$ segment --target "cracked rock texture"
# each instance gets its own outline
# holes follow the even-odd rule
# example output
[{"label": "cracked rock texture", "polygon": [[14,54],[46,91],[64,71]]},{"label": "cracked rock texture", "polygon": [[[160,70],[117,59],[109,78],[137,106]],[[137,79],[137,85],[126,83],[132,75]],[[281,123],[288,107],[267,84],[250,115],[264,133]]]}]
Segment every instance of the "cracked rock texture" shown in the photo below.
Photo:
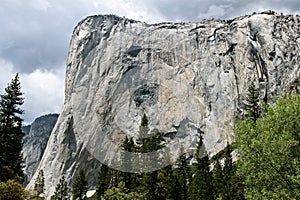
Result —
[{"label": "cracked rock texture", "polygon": [[22,131],[26,134],[23,138],[23,147],[22,151],[24,160],[24,165],[25,183],[29,182],[31,179],[36,170],[43,155],[49,138],[52,130],[54,127],[59,115],[57,114],[49,114],[36,118],[32,124],[27,126],[22,127]]},{"label": "cracked rock texture", "polygon": [[[170,23],[148,24],[111,15],[88,17],[79,23],[75,29],[71,40],[67,64],[65,86],[65,102],[57,123],[51,135],[44,155],[38,169],[45,171],[46,192],[48,196],[52,194],[60,177],[64,174],[70,185],[81,167],[86,170],[90,187],[95,186],[100,163],[97,152],[102,152],[103,160],[112,161],[118,151],[117,146],[125,135],[133,136],[138,133],[142,115],[145,113],[148,117],[150,130],[157,129],[169,135],[176,134],[167,140],[171,152],[177,152],[181,146],[189,153],[193,153],[199,133],[204,133],[205,152],[211,156],[224,148],[228,142],[232,142],[234,121],[243,112],[241,105],[246,94],[249,83],[253,80],[260,89],[262,101],[271,101],[288,89],[299,90],[300,36],[300,18],[297,16],[277,14],[271,11],[249,15],[229,20],[206,20],[194,23]],[[32,188],[38,170],[28,186]]]}]

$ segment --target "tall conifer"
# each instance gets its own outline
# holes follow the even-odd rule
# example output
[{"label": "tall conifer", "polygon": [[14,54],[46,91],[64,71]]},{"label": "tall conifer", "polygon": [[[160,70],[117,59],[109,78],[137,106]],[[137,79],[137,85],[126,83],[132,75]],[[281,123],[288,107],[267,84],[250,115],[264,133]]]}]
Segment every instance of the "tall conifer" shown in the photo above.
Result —
[{"label": "tall conifer", "polygon": [[23,119],[21,117],[23,110],[19,107],[24,103],[21,90],[21,85],[18,74],[14,78],[8,85],[5,89],[5,94],[1,95],[0,104],[0,161],[0,181],[4,182],[10,179],[16,179],[21,182],[23,178],[22,163],[22,153],[21,155],[22,147],[22,138],[24,134],[21,129]]},{"label": "tall conifer", "polygon": [[85,200],[87,198],[86,195],[88,188],[88,183],[85,177],[85,173],[83,169],[82,168],[79,172],[79,174],[76,178],[75,180],[72,188],[73,200]]}]

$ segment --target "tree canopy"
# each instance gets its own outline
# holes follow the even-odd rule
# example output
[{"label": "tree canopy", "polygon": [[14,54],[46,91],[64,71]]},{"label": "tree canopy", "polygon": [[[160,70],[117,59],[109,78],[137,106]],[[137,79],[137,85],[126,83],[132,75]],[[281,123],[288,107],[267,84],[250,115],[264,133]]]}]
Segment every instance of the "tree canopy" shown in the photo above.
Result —
[{"label": "tree canopy", "polygon": [[282,96],[277,102],[275,106],[269,106],[263,116],[254,121],[249,117],[242,121],[239,121],[235,130],[235,144],[237,148],[238,158],[238,173],[245,177],[245,195],[247,199],[300,199],[300,119],[300,94],[290,96],[286,95]]}]

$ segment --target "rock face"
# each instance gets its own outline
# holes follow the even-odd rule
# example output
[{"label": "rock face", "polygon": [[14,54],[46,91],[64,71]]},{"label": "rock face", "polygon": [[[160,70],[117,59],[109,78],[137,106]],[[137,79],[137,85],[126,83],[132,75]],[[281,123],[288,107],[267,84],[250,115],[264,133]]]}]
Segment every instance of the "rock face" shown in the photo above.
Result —
[{"label": "rock face", "polygon": [[[189,153],[193,153],[199,133],[203,133],[206,154],[213,155],[225,147],[227,142],[232,142],[234,119],[242,113],[241,104],[247,92],[248,85],[252,80],[260,88],[262,100],[270,101],[289,88],[295,88],[295,83],[299,83],[300,43],[300,20],[299,16],[281,15],[269,11],[229,20],[206,20],[195,23],[172,23],[148,24],[111,15],[86,17],[75,29],[71,40],[66,73],[65,102],[56,126],[51,135],[44,155],[38,169],[44,169],[47,195],[51,195],[60,177],[65,175],[70,185],[81,167],[85,169],[90,186],[95,186],[99,166],[105,161],[109,163],[117,159],[119,144],[124,135],[136,135],[139,131],[139,126],[144,112],[148,117],[150,130],[157,129],[169,136],[168,145],[171,152],[176,152],[182,147]],[[28,187],[32,188],[37,172]]]},{"label": "rock face", "polygon": [[52,130],[53,129],[58,118],[58,114],[49,114],[36,118],[32,124],[27,126],[22,127],[22,129],[25,134],[25,135],[22,142],[23,142],[23,155],[25,167],[24,170],[25,178],[25,182],[29,182],[31,179],[36,170],[43,155],[50,135]]}]

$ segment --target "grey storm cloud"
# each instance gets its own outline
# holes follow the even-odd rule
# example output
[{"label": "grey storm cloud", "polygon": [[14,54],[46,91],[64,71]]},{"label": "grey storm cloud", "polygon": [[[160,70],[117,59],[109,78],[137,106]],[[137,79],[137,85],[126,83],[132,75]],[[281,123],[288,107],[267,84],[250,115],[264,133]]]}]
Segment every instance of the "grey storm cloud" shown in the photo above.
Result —
[{"label": "grey storm cloud", "polygon": [[300,4],[298,0],[251,0],[253,1],[245,0],[191,0],[187,1],[177,0],[155,0],[151,1],[158,10],[158,11],[164,15],[166,19],[170,20],[183,21],[197,21],[206,18],[214,18],[227,19],[236,17],[254,12],[258,12],[266,10],[274,10],[278,12],[283,12],[286,14],[295,14],[299,13],[300,9]]},{"label": "grey storm cloud", "polygon": [[108,12],[114,14],[129,14],[130,10],[126,12],[122,11],[122,7],[130,4],[131,8],[138,7],[131,12],[140,12],[141,19],[145,19],[151,22],[150,16],[143,16],[149,14],[159,15],[155,20],[159,19],[171,21],[197,21],[206,18],[230,18],[245,14],[249,14],[254,11],[258,11],[268,9],[272,9],[295,13],[299,12],[300,8],[298,0],[279,0],[266,1],[230,0],[191,0],[187,1],[179,0],[154,0],[150,1],[134,0],[116,0],[113,2],[102,0],[59,0],[30,0],[26,1],[18,0],[0,0],[1,5],[0,8],[0,23],[1,27],[0,32],[0,57],[13,63],[14,67],[20,72],[28,73],[38,68],[51,69],[58,67],[65,63],[69,41],[73,29],[77,23],[79,21],[88,15]]},{"label": "grey storm cloud", "polygon": [[154,23],[162,21],[173,21],[178,22],[187,21],[199,21],[205,18],[226,19],[271,9],[286,14],[299,14],[300,10],[300,5],[299,0],[189,0],[85,0],[0,0],[0,86],[1,92],[17,71],[20,75],[25,95],[25,102],[24,107],[25,113],[24,118],[27,123],[31,122],[35,117],[52,112],[59,112],[63,102],[64,78],[65,66],[68,50],[69,42],[71,38],[72,32],[77,23],[89,15],[100,14],[114,14],[137,20],[144,21],[148,23]]},{"label": "grey storm cloud", "polygon": [[2,2],[4,0],[0,0],[1,4],[0,9],[0,23],[1,27],[0,32],[1,37],[0,42],[0,57],[12,63],[17,71],[21,73],[29,73],[39,68],[52,69],[62,65],[66,60],[68,44],[73,28],[80,19],[85,16],[85,11],[86,7],[77,3],[76,5],[71,1],[57,1],[59,4],[42,0],[29,1],[15,0],[9,0]]}]

